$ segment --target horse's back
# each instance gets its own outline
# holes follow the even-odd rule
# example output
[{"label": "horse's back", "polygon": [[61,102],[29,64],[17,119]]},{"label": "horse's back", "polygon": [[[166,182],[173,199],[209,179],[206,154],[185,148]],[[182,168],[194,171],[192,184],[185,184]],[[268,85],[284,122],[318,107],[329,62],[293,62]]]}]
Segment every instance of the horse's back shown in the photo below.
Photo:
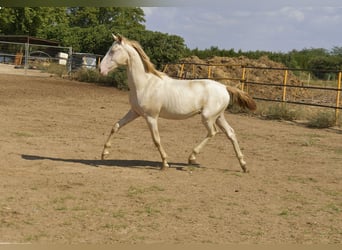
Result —
[{"label": "horse's back", "polygon": [[160,93],[164,95],[163,102],[160,113],[161,117],[172,119],[184,119],[203,112],[203,111],[207,111],[211,113],[221,112],[223,110],[229,105],[229,95],[226,89],[225,85],[215,81],[199,79],[193,80],[176,80],[169,77],[165,82],[164,88]]}]

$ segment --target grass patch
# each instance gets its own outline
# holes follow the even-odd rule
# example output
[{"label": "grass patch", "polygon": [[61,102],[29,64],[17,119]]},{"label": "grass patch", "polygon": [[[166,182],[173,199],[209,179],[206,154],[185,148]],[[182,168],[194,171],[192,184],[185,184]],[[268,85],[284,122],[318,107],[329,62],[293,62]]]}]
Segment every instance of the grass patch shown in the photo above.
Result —
[{"label": "grass patch", "polygon": [[128,190],[128,196],[131,197],[139,195],[144,193],[145,192],[143,188],[136,187],[132,186],[130,186]]},{"label": "grass patch", "polygon": [[282,211],[277,215],[281,216],[285,216],[285,217],[289,215],[289,209],[288,211],[287,209]]},{"label": "grass patch", "polygon": [[73,206],[71,210],[74,211],[85,211],[89,208],[87,208],[83,206],[78,206],[80,205],[74,207]]},{"label": "grass patch", "polygon": [[68,210],[68,206],[66,204],[67,201],[71,200],[75,200],[76,198],[76,197],[69,195],[65,195],[67,196],[57,197],[51,201],[53,205],[54,203],[54,207],[55,211],[66,211]]},{"label": "grass patch", "polygon": [[43,238],[48,238],[48,237],[47,233],[43,232],[39,232],[39,233],[26,236],[25,238],[25,242],[36,242]]},{"label": "grass patch", "polygon": [[33,137],[33,135],[27,132],[13,132],[12,135],[18,137],[28,137],[26,138],[30,137]]},{"label": "grass patch", "polygon": [[120,210],[113,212],[112,216],[114,217],[112,218],[124,218],[125,216],[125,212],[124,211],[120,209]]},{"label": "grass patch", "polygon": [[107,223],[101,227],[104,229],[107,229],[117,231],[123,230],[128,228],[128,225],[125,223],[119,224]]},{"label": "grass patch", "polygon": [[144,209],[145,213],[149,216],[152,216],[156,214],[160,214],[161,213],[160,210],[152,207],[152,204],[148,205],[146,205]]},{"label": "grass patch", "polygon": [[303,143],[299,144],[302,146],[304,146],[309,147],[314,145],[318,143],[319,141],[320,143],[320,139],[319,139],[321,136],[314,134],[308,134]]},{"label": "grass patch", "polygon": [[154,185],[149,187],[143,188],[132,186],[130,186],[128,190],[128,196],[132,197],[133,196],[137,196],[145,193],[154,192],[160,192],[165,190],[164,188]]},{"label": "grass patch", "polygon": [[342,211],[341,207],[333,203],[331,203],[327,205],[326,206],[324,210],[329,213],[333,214],[337,213],[341,213]]},{"label": "grass patch", "polygon": [[290,209],[285,209],[281,211],[278,215],[285,218],[291,216],[297,216],[297,214],[293,211]]},{"label": "grass patch", "polygon": [[318,186],[314,188],[318,189],[317,190],[323,193],[327,196],[333,197],[337,197],[341,195],[340,191],[336,190],[327,189],[327,188],[319,186]]},{"label": "grass patch", "polygon": [[68,210],[66,206],[58,206],[54,208],[56,211],[67,211]]},{"label": "grass patch", "polygon": [[293,176],[288,176],[288,181],[293,182],[304,184],[311,183],[316,183],[319,182],[315,179],[311,177],[307,177]]},{"label": "grass patch", "polygon": [[342,147],[337,147],[339,148],[334,149],[334,153],[342,155]]}]

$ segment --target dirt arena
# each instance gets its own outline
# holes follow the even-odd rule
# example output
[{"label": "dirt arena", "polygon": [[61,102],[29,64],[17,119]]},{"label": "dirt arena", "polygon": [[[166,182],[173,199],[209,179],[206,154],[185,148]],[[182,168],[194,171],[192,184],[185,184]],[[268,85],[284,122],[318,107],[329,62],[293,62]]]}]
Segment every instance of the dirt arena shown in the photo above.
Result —
[{"label": "dirt arena", "polygon": [[222,133],[218,134],[198,157],[202,168],[186,167],[187,158],[193,146],[201,141],[206,133],[199,116],[183,121],[160,120],[159,124],[162,142],[169,156],[171,167],[166,171],[159,171],[160,159],[144,120],[140,118],[121,130],[115,138],[110,156],[104,162],[100,158],[102,148],[113,123],[124,115],[129,108],[127,93],[112,88],[47,77],[9,75],[0,74],[0,242],[33,243],[94,243],[99,244],[122,243],[329,243],[342,243],[342,135],[336,131],[311,129],[284,122],[268,121],[245,115],[225,114],[236,132],[250,172],[246,174],[241,172],[231,144]]}]

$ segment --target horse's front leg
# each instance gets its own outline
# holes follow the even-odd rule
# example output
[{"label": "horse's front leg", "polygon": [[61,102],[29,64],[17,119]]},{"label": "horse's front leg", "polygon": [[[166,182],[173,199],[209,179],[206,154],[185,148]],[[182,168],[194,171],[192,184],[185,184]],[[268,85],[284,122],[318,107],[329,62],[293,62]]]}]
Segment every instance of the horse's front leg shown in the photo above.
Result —
[{"label": "horse's front leg", "polygon": [[149,117],[149,115],[146,119],[148,125],[151,132],[154,143],[157,148],[158,149],[162,159],[162,165],[161,170],[165,170],[165,168],[169,167],[169,165],[166,159],[167,157],[167,155],[161,144],[160,136],[159,134],[157,118]]},{"label": "horse's front leg", "polygon": [[120,127],[121,128],[130,122],[134,120],[138,117],[139,117],[139,114],[132,110],[129,110],[127,114],[121,119],[117,122],[115,123],[112,129],[104,146],[101,157],[102,161],[109,153],[108,148],[112,147],[111,146],[111,140],[114,134],[119,131]]}]

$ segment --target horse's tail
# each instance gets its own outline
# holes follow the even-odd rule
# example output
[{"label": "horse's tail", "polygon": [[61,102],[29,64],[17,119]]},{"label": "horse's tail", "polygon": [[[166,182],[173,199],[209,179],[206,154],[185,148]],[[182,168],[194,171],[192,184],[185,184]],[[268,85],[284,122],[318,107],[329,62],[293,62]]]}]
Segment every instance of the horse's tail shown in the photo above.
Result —
[{"label": "horse's tail", "polygon": [[229,86],[225,86],[227,87],[227,91],[231,94],[232,99],[232,103],[237,103],[240,107],[245,108],[247,108],[252,111],[256,110],[257,107],[255,102],[251,96],[245,92],[235,87]]}]

